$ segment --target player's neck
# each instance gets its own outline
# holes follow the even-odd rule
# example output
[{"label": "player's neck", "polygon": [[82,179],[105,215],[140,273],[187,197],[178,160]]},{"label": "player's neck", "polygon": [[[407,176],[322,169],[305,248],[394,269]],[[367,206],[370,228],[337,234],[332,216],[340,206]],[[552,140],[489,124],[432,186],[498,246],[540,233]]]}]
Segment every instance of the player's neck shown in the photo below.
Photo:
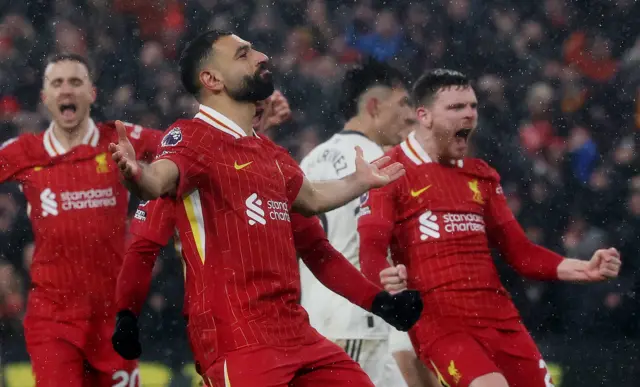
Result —
[{"label": "player's neck", "polygon": [[90,118],[88,116],[80,122],[78,126],[68,130],[64,129],[59,126],[53,121],[52,130],[55,137],[65,150],[70,150],[76,146],[81,145],[89,129]]},{"label": "player's neck", "polygon": [[435,141],[430,141],[427,134],[422,131],[418,130],[415,133],[415,138],[420,146],[427,154],[432,161],[437,163],[442,164],[448,165],[451,161],[443,157],[438,149]]},{"label": "player's neck", "polygon": [[347,121],[343,129],[345,131],[356,132],[360,133],[366,137],[380,146],[383,146],[379,137],[377,131],[373,130],[372,126],[366,122],[361,117],[356,116]]},{"label": "player's neck", "polygon": [[247,136],[254,136],[253,119],[256,113],[256,107],[255,103],[247,102],[239,102],[225,96],[213,97],[201,100],[202,105],[209,107],[215,110],[228,118],[240,127],[244,131]]}]

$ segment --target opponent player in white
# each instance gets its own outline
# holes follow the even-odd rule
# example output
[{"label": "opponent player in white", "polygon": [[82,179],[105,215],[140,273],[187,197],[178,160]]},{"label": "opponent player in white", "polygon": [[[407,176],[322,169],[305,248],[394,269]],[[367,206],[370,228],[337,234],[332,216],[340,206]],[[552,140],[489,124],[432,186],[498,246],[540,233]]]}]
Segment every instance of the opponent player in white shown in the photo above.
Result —
[{"label": "opponent player in white", "polygon": [[[388,65],[369,60],[363,65],[348,71],[342,85],[343,94],[340,108],[346,120],[344,129],[313,150],[302,160],[301,168],[311,180],[327,180],[343,178],[355,171],[355,147],[359,146],[363,150],[365,161],[371,161],[383,156],[383,146],[391,146],[402,142],[416,121],[401,73]],[[406,333],[396,331],[381,319],[352,304],[347,300],[324,287],[301,262],[302,298],[301,303],[308,312],[312,326],[325,336],[344,348],[353,359],[358,362],[377,387],[427,386],[426,382],[421,382],[420,372],[426,372],[417,360]],[[355,266],[359,268],[359,255],[357,225],[359,198],[346,205],[320,216],[323,226],[332,245],[339,251]],[[394,336],[389,340],[390,332]],[[390,341],[394,348],[389,348]]]}]

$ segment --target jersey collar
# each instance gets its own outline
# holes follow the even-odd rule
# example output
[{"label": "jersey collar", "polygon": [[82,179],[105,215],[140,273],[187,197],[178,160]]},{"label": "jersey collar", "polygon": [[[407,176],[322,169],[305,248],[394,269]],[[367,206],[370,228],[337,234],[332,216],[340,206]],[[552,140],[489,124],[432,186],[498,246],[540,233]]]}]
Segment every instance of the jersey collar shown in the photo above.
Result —
[{"label": "jersey collar", "polygon": [[213,127],[238,139],[238,138],[247,137],[245,131],[233,121],[221,113],[210,107],[201,104],[199,107],[199,112],[194,117],[201,120]]},{"label": "jersey collar", "polygon": [[[54,124],[53,121],[43,135],[43,144],[47,153],[52,157],[63,155],[70,150],[66,149],[55,136],[53,129]],[[92,119],[89,119],[89,126],[87,132],[82,140],[82,144],[96,147],[99,141],[100,133],[95,123]]]},{"label": "jersey collar", "polygon": [[[405,141],[401,143],[401,148],[405,154],[414,164],[419,165],[426,164],[432,162],[432,160],[427,153],[417,141],[415,131],[412,131],[409,135]],[[451,162],[459,167],[463,167],[463,160],[459,160],[455,161]]]},{"label": "jersey collar", "polygon": [[426,152],[421,146],[415,137],[415,130],[409,134],[406,140],[401,143],[401,148],[407,157],[413,162],[417,165],[429,163],[432,161]]}]

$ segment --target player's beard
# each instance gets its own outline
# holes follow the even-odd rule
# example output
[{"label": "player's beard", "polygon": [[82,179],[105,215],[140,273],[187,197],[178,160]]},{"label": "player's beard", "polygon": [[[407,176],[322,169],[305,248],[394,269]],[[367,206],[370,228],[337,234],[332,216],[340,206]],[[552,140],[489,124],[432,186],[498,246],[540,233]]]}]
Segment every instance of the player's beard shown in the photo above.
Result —
[{"label": "player's beard", "polygon": [[237,101],[244,102],[251,102],[255,103],[267,99],[274,91],[274,86],[271,73],[261,74],[265,67],[260,67],[253,75],[244,77],[240,86],[236,89],[229,89],[228,92],[230,97]]}]

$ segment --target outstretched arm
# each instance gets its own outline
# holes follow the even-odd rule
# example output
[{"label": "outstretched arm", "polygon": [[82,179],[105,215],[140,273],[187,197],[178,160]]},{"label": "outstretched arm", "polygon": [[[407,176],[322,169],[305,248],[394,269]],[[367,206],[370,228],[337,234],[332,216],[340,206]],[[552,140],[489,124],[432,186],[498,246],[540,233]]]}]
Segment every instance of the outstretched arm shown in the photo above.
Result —
[{"label": "outstretched arm", "polygon": [[571,282],[595,282],[617,277],[621,263],[620,256],[616,249],[612,248],[599,250],[595,252],[591,260],[587,261],[570,258],[565,258],[554,252],[533,243],[529,240],[517,221],[513,220],[489,231],[491,238],[503,254],[507,262],[521,275],[527,278],[539,280],[559,280]]},{"label": "outstretched arm", "polygon": [[[397,278],[404,273],[405,277],[397,283],[406,287],[406,269],[402,273],[398,272],[400,267],[392,268],[387,258],[394,225],[396,207],[395,202],[395,186],[388,186],[383,188],[369,191],[361,202],[358,221],[358,230],[360,241],[359,259],[362,272],[368,278],[376,283],[381,283],[387,269],[398,275]],[[388,291],[397,291],[402,290],[403,286],[388,288],[386,283],[382,283]]]},{"label": "outstretched arm", "polygon": [[116,127],[118,135],[118,144],[109,144],[109,150],[113,157],[125,179],[124,183],[128,190],[138,197],[144,200],[152,200],[164,195],[174,193],[177,187],[179,175],[179,170],[175,163],[166,159],[156,161],[149,165],[140,164],[136,159],[136,153],[131,143],[128,138],[125,126],[121,121],[116,121]]},{"label": "outstretched arm", "polygon": [[301,188],[293,204],[296,211],[306,215],[312,215],[327,212],[342,206],[373,188],[382,187],[396,180],[405,173],[404,167],[398,162],[387,165],[390,159],[386,156],[370,163],[366,162],[363,157],[363,152],[360,147],[356,147],[356,171],[352,174],[338,180],[316,181],[311,182],[305,178]]},{"label": "outstretched arm", "polygon": [[492,185],[487,207],[487,230],[490,241],[499,248],[507,262],[521,275],[527,278],[539,280],[558,280],[576,282],[594,282],[616,277],[621,266],[620,256],[616,249],[597,250],[590,261],[585,261],[569,258],[565,258],[545,248],[535,244],[530,241],[513,215],[504,196],[499,180],[499,176],[494,171]]},{"label": "outstretched arm", "polygon": [[365,278],[346,258],[331,246],[317,218],[306,218],[301,215],[293,213],[291,218],[296,249],[309,269],[323,285],[358,306],[378,316],[397,329],[403,331],[409,330],[418,320],[423,308],[422,301],[418,292],[414,291],[406,291],[392,295]]},{"label": "outstretched arm", "polygon": [[364,309],[370,311],[374,297],[382,290],[380,286],[373,283],[366,278],[341,254],[329,243],[318,219],[314,217],[308,218],[296,213],[292,213],[291,217],[294,240],[296,250],[305,264],[318,280],[329,289]]}]

